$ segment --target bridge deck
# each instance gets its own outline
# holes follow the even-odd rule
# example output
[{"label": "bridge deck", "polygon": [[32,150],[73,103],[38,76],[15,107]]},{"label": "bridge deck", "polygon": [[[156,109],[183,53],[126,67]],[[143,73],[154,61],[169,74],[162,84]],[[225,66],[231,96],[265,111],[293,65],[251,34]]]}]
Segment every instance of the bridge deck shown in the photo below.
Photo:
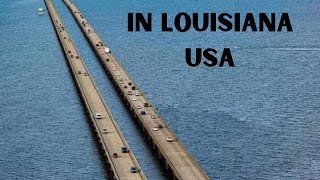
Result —
[{"label": "bridge deck", "polygon": [[[167,126],[165,121],[158,113],[134,82],[133,80],[122,66],[108,50],[106,45],[98,35],[88,21],[71,0],[63,0],[64,2],[72,13],[75,19],[93,48],[96,54],[105,68],[106,71],[115,84],[126,103],[128,103],[131,111],[132,111],[142,125],[147,134],[149,139],[151,139],[153,144],[158,150],[162,157],[163,157],[168,168],[172,170],[175,179],[194,180],[210,179],[209,178],[177,138],[171,129]],[[158,128],[158,131],[153,128],[161,124],[165,128]],[[168,142],[167,137],[171,137],[174,141]]]},{"label": "bridge deck", "polygon": [[[104,151],[107,158],[107,164],[109,164],[114,178],[119,179],[128,179],[133,180],[145,179],[143,172],[131,173],[131,167],[135,167],[140,168],[134,156],[131,151],[128,153],[121,153],[121,147],[129,147],[121,132],[96,86],[92,78],[70,37],[51,0],[45,0],[46,5],[59,38],[74,78],[78,87],[80,94],[84,102],[89,114],[94,127],[97,133],[98,138],[102,148]],[[101,113],[101,119],[96,119],[96,113]],[[118,153],[118,157],[113,157],[114,153]],[[106,129],[108,133],[103,133],[104,129]]]}]

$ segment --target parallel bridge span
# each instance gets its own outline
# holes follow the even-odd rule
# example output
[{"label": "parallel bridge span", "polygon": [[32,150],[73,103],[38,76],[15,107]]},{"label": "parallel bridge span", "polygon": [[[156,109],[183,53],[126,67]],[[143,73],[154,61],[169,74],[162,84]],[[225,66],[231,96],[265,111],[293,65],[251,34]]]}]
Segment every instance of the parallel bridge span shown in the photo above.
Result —
[{"label": "parallel bridge span", "polygon": [[[134,116],[138,121],[146,135],[148,140],[152,142],[153,147],[158,153],[160,159],[163,159],[167,169],[171,171],[174,179],[187,180],[204,180],[209,178],[195,160],[189,153],[176,136],[174,132],[167,125],[165,121],[158,113],[143,93],[133,81],[133,80],[127,72],[112,54],[107,46],[97,34],[86,18],[84,16],[71,0],[63,0],[71,12],[73,16],[95,52],[95,53],[100,60],[110,78],[112,79],[118,91],[123,98],[124,102],[127,104]],[[154,128],[162,126],[164,128]]]},{"label": "parallel bridge span", "polygon": [[[68,33],[51,0],[45,0],[46,5],[62,47],[65,53],[66,58],[81,96],[89,115],[101,147],[107,160],[106,164],[111,173],[108,174],[114,179],[123,180],[141,180],[146,179],[137,162],[132,152],[131,151],[123,153],[121,148],[125,147],[129,148],[127,143],[116,123],[109,109],[104,101],[80,55],[79,54]],[[137,171],[136,173],[132,173],[132,167],[136,167]],[[102,113],[98,118],[96,113]]]}]

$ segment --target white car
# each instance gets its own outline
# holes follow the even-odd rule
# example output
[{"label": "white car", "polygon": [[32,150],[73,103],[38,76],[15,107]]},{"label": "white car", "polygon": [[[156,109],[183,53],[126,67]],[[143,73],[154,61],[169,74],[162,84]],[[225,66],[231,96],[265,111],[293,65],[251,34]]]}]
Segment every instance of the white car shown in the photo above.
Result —
[{"label": "white car", "polygon": [[131,99],[134,101],[137,101],[137,99],[135,98]]},{"label": "white car", "polygon": [[137,106],[137,109],[141,109],[141,106]]},{"label": "white car", "polygon": [[174,139],[170,136],[167,136],[166,139],[167,142],[172,142],[173,140]]},{"label": "white car", "polygon": [[107,134],[108,133],[107,129],[103,129],[102,132],[103,134]]},{"label": "white car", "polygon": [[101,119],[102,118],[101,113],[96,113],[95,115],[96,119]]},{"label": "white car", "polygon": [[154,131],[158,131],[160,129],[158,127],[154,127],[153,129]]},{"label": "white car", "polygon": [[134,95],[139,96],[140,96],[140,92],[139,94],[138,92]]},{"label": "white car", "polygon": [[110,48],[108,48],[106,47],[104,51],[105,51],[106,55],[107,54],[111,53]]}]

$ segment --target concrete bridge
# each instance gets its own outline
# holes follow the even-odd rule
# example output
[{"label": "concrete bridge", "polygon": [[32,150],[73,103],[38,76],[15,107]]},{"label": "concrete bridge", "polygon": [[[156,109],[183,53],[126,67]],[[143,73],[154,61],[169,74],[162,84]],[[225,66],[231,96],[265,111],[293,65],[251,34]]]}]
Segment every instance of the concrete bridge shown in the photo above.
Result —
[{"label": "concrete bridge", "polygon": [[45,0],[46,5],[57,34],[66,57],[75,82],[86,108],[92,123],[104,155],[106,159],[105,163],[110,171],[109,175],[114,179],[129,180],[141,180],[146,179],[141,169],[132,152],[131,152],[127,143],[116,123],[109,109],[104,101],[80,55],[77,50],[70,37],[51,0]]},{"label": "concrete bridge", "polygon": [[209,178],[195,160],[189,153],[170,128],[156,110],[154,106],[150,102],[144,95],[140,88],[136,85],[128,73],[112,54],[107,44],[102,41],[88,21],[71,0],[63,0],[69,9],[84,34],[94,50],[96,55],[100,60],[106,72],[112,80],[119,93],[127,106],[132,113],[137,122],[145,133],[146,138],[151,142],[152,146],[159,158],[165,165],[167,169],[171,172],[173,179],[194,180],[198,180],[209,179]]}]

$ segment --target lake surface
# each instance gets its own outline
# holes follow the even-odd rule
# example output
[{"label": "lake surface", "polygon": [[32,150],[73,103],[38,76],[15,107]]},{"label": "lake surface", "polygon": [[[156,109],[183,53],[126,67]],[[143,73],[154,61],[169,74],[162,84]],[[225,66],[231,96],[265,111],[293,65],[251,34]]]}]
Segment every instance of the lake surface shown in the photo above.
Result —
[{"label": "lake surface", "polygon": [[[317,0],[299,1],[247,1],[173,1],[160,3],[136,1],[96,1],[74,0],[77,5],[152,102],[174,130],[183,143],[212,179],[320,179],[320,90],[320,40],[320,5]],[[62,51],[47,12],[42,16],[38,16],[36,8],[45,6],[42,0],[2,0],[0,4],[0,77],[0,122],[0,174],[2,179],[102,179],[106,178],[97,145],[86,117]],[[185,33],[173,32],[169,33],[161,32],[160,25],[162,11],[169,14],[171,21],[178,12],[201,12],[231,13],[288,12],[293,26],[293,33],[282,32],[242,33],[227,32],[196,32],[192,30]],[[61,1],[55,0],[55,4],[65,24],[96,82],[112,111],[122,131],[135,154],[144,172],[149,179],[165,179],[166,177],[130,116],[69,12]],[[225,47],[231,48],[236,68],[210,68],[203,65],[192,68],[185,63],[185,48],[198,48],[196,47],[221,49]],[[129,12],[153,12],[153,32],[127,32],[127,16]]]}]

